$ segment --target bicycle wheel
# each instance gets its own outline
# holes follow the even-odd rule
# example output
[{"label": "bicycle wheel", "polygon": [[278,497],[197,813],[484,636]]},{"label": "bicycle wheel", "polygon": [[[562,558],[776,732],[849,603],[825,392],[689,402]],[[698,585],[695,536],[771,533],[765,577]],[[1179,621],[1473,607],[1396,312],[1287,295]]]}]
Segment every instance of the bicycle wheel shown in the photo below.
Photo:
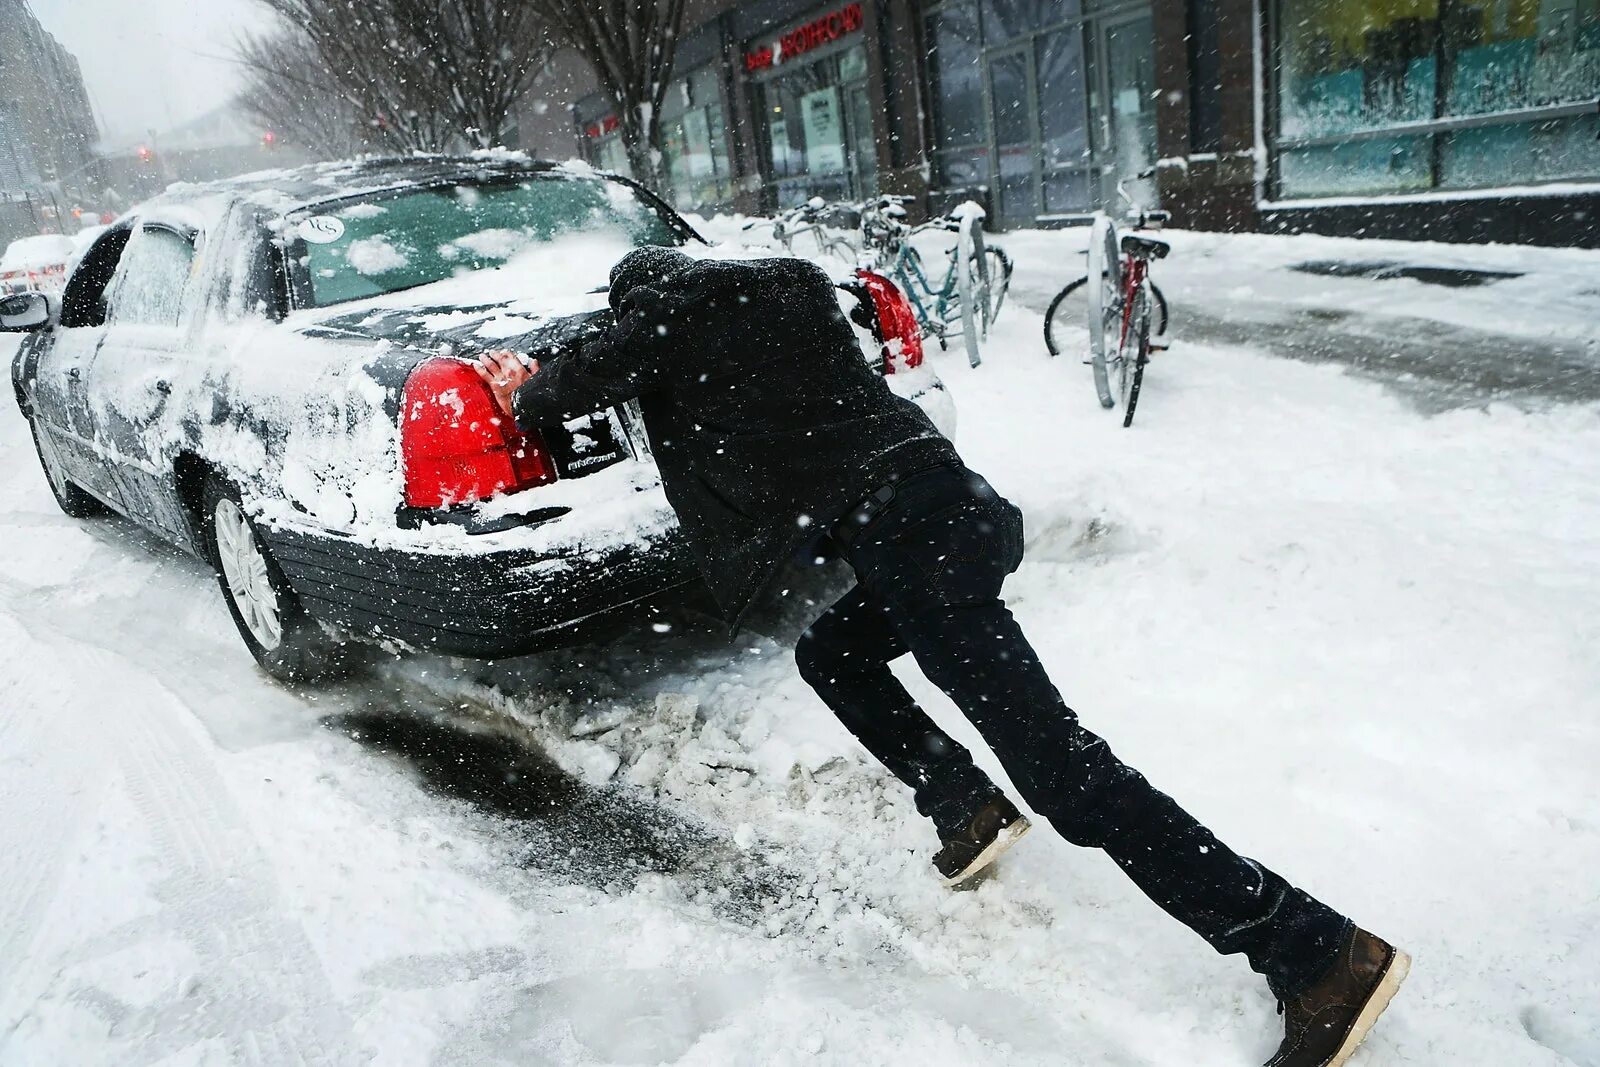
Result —
[{"label": "bicycle wheel", "polygon": [[845,238],[829,232],[819,224],[811,230],[818,257],[831,256],[847,264],[854,264],[857,258],[857,249]]},{"label": "bicycle wheel", "polygon": [[890,277],[909,301],[923,340],[932,337],[938,340],[942,351],[946,347],[943,323],[930,313],[926,301],[932,297],[925,282],[926,274],[921,257],[914,247],[906,246],[903,255],[895,262]]},{"label": "bicycle wheel", "polygon": [[1154,301],[1152,335],[1165,335],[1169,322],[1169,308],[1163,292],[1152,282],[1147,282]]},{"label": "bicycle wheel", "polygon": [[990,246],[985,249],[990,286],[990,296],[988,308],[988,321],[991,328],[997,318],[1008,292],[1014,266],[1009,256],[1000,247]]},{"label": "bicycle wheel", "polygon": [[1048,307],[1044,320],[1044,337],[1047,348],[1051,356],[1056,356],[1076,345],[1085,356],[1088,350],[1086,335],[1079,339],[1078,332],[1086,327],[1088,316],[1087,307],[1088,293],[1086,287],[1088,280],[1086,276],[1076,280],[1065,287],[1056,295]]},{"label": "bicycle wheel", "polygon": [[1111,219],[1102,213],[1096,215],[1091,229],[1088,251],[1088,301],[1087,310],[1090,352],[1096,388],[1102,407],[1114,407],[1117,399],[1111,379],[1111,367],[1118,356],[1122,338],[1122,266],[1116,229]]},{"label": "bicycle wheel", "polygon": [[1119,395],[1124,411],[1123,427],[1131,426],[1141,390],[1144,372],[1149,360],[1153,299],[1150,291],[1153,287],[1146,282],[1134,296],[1135,305],[1128,337],[1120,355],[1118,368]]},{"label": "bicycle wheel", "polygon": [[862,251],[845,238],[834,237],[828,243],[827,252],[847,265],[854,266],[858,265],[862,257]]}]

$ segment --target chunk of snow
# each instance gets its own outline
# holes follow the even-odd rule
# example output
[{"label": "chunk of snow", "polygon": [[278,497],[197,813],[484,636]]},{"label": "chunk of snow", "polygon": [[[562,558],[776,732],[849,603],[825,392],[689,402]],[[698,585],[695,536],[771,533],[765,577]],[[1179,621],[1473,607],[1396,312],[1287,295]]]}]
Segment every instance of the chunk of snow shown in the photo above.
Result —
[{"label": "chunk of snow", "polygon": [[346,260],[357,272],[368,276],[386,273],[405,268],[409,262],[409,258],[385,236],[379,235],[352,241],[346,250]]}]

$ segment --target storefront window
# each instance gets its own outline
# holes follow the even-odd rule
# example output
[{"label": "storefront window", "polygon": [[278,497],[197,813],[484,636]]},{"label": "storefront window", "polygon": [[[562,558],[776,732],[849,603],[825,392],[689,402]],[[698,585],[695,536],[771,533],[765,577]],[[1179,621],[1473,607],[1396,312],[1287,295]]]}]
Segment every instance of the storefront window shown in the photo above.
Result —
[{"label": "storefront window", "polygon": [[1114,204],[1116,180],[1128,179],[1133,195],[1153,204],[1155,191],[1132,178],[1155,160],[1154,35],[1152,18],[1127,4],[1105,1],[1085,15],[1083,0],[947,0],[926,15],[934,141],[934,182],[949,200],[967,195],[986,196],[993,215],[1003,225],[1029,224],[1042,215],[1073,215]]},{"label": "storefront window", "polygon": [[1441,187],[1460,189],[1504,184],[1600,177],[1600,120],[1591,115],[1548,121],[1495,125],[1454,131],[1441,137]]},{"label": "storefront window", "polygon": [[[1398,191],[1434,187],[1468,188],[1521,181],[1600,174],[1600,154],[1593,115],[1563,114],[1528,115],[1529,110],[1557,111],[1600,96],[1600,2],[1580,0],[1283,0],[1279,16],[1282,69],[1280,97],[1280,178],[1286,195],[1311,195],[1335,191]],[[1453,120],[1517,112],[1496,121],[1455,130]],[[1415,136],[1382,137],[1381,132],[1401,124],[1422,124]],[[1366,136],[1359,145],[1346,134]]]},{"label": "storefront window", "polygon": [[1584,101],[1600,95],[1600,3],[1568,0],[1487,0],[1479,7],[1455,7],[1456,17],[1446,20],[1443,40],[1448,84],[1445,114],[1462,115]]},{"label": "storefront window", "polygon": [[929,19],[929,38],[932,43],[929,60],[935,106],[934,123],[938,143],[944,147],[980,142],[987,136],[983,113],[980,53],[976,7],[971,4],[956,4],[941,9]]},{"label": "storefront window", "polygon": [[1082,212],[1095,204],[1087,167],[1092,163],[1087,108],[1087,70],[1085,61],[1083,27],[1076,25],[1037,36],[1035,47],[1042,165],[1043,207],[1046,214]]},{"label": "storefront window", "polygon": [[876,191],[876,152],[866,78],[867,65],[864,47],[857,45],[837,55],[783,69],[783,73],[761,84],[756,95],[765,116],[769,173],[781,207],[793,206],[815,195],[835,200],[862,197]]},{"label": "storefront window", "polygon": [[1082,15],[1079,0],[987,0],[981,5],[984,41],[990,47],[1022,37],[1068,19],[1074,19]]},{"label": "storefront window", "polygon": [[1038,37],[1036,67],[1041,108],[1039,115],[1043,155],[1047,165],[1086,165],[1089,160],[1090,147],[1086,109],[1086,75],[1081,28],[1075,27]]},{"label": "storefront window", "polygon": [[725,124],[721,96],[715,68],[707,65],[672,86],[663,107],[663,150],[674,202],[681,210],[712,211],[732,198],[731,172],[724,138]]},{"label": "storefront window", "polygon": [[971,2],[944,6],[928,18],[928,39],[931,44],[928,61],[932,89],[937,173],[939,184],[946,188],[960,188],[986,184],[989,179],[988,129],[984,114],[981,53],[977,6]]},{"label": "storefront window", "polygon": [[1429,167],[1429,139],[1424,137],[1405,137],[1356,140],[1309,147],[1283,153],[1280,160],[1281,178],[1284,188],[1302,196],[1419,191],[1431,186]]}]

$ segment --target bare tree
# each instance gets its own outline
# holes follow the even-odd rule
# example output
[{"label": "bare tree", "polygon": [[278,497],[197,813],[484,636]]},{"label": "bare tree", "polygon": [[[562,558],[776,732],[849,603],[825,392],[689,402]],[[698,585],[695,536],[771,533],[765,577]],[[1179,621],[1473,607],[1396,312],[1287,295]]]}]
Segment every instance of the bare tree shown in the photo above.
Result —
[{"label": "bare tree", "polygon": [[387,149],[437,151],[465,145],[485,147],[501,144],[510,133],[515,105],[548,60],[553,47],[537,9],[525,0],[256,0],[282,18],[285,33],[299,35],[348,105],[367,121],[366,139]]},{"label": "bare tree", "polygon": [[321,158],[339,158],[374,147],[371,126],[328,69],[320,55],[305,35],[288,29],[273,33],[247,36],[237,48],[238,58],[247,71],[245,86],[237,100],[246,114],[293,144],[300,145]]},{"label": "bare tree", "polygon": [[684,0],[528,0],[566,43],[589,62],[616,111],[619,133],[635,178],[656,190],[665,191],[668,177],[663,163],[660,113],[671,77],[683,21]]}]

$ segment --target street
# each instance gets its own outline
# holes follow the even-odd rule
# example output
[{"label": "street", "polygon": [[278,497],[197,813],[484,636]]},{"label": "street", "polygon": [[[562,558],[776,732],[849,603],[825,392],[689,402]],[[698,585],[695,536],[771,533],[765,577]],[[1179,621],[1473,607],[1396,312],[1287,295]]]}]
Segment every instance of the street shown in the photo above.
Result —
[{"label": "street", "polygon": [[[785,637],[823,606],[805,585],[732,642],[690,613],[607,643],[492,665],[409,655],[325,690],[287,689],[263,676],[240,645],[210,570],[118,519],[68,520],[56,508],[15,411],[0,417],[0,769],[0,1062],[11,1065],[263,1064],[1251,1064],[1269,1055],[1282,1033],[1267,989],[1238,959],[1221,958],[1146,902],[1106,858],[1035,832],[973,893],[948,894],[929,867],[935,835],[797,676]],[[1151,367],[1133,429],[1097,406],[1088,368],[1044,353],[1039,310],[1077,269],[1081,231],[1026,230],[996,237],[1019,262],[1013,297],[975,370],[956,349],[931,355],[957,401],[961,455],[1026,513],[1028,558],[1007,588],[1010,603],[1072,707],[1126,759],[1236,845],[1414,954],[1413,977],[1352,1064],[1600,1065],[1600,657],[1600,356],[1593,341],[1600,253],[1179,232],[1155,276],[1172,301],[1174,348]],[[1474,287],[1305,273],[1291,266],[1331,260],[1518,272]],[[979,744],[942,695],[907,667],[908,688],[956,738]],[[711,234],[734,241],[738,222],[716,221]]]}]

